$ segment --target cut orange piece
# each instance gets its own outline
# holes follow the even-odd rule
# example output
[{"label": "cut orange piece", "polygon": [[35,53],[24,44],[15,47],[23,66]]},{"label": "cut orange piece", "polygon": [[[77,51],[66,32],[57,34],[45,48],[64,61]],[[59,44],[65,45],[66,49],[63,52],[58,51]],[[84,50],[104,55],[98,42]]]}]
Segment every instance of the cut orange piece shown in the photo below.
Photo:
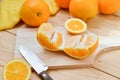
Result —
[{"label": "cut orange piece", "polygon": [[54,31],[53,26],[49,23],[44,23],[41,25],[40,26],[37,32],[37,39],[38,41],[41,45],[42,46],[47,49],[52,51],[56,51],[60,50],[61,46],[63,45],[64,39],[63,35],[61,33]]},{"label": "cut orange piece", "polygon": [[93,53],[96,49],[98,45],[98,36],[93,34],[88,33],[90,34],[85,34],[84,36],[80,38],[72,37],[69,39],[65,41],[64,49],[63,49],[65,53],[74,58],[82,59],[87,57]]},{"label": "cut orange piece", "polygon": [[88,56],[89,55],[89,51],[88,47],[81,45],[82,46],[79,45],[83,40],[82,41],[83,37],[79,35],[77,36],[73,36],[66,40],[65,42],[64,49],[63,49],[66,54],[74,58],[77,58],[82,59]]},{"label": "cut orange piece", "polygon": [[95,51],[98,46],[99,39],[97,35],[90,33],[88,33],[86,38],[85,45],[86,46],[90,47],[89,48],[90,54],[91,54]]},{"label": "cut orange piece", "polygon": [[69,32],[73,34],[79,34],[85,32],[87,29],[87,24],[83,21],[81,19],[75,18],[70,18],[72,19],[68,19],[65,23],[65,27],[68,31]]},{"label": "cut orange piece", "polygon": [[15,59],[11,61],[6,64],[3,70],[3,79],[6,80],[29,80],[30,79],[31,71],[30,65],[27,64],[24,60],[20,59]]}]

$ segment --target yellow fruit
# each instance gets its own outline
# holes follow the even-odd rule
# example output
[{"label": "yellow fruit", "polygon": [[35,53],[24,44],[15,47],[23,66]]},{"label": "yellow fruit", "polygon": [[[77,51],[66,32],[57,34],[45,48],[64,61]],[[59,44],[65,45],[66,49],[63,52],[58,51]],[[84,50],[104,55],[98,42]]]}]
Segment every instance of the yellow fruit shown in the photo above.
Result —
[{"label": "yellow fruit", "polygon": [[23,3],[24,3],[25,0],[2,0],[0,4],[0,30],[2,30],[12,28],[20,21],[20,17],[19,13]]},{"label": "yellow fruit", "polygon": [[59,10],[60,9],[57,4],[55,0],[43,0],[48,4],[50,11],[50,15],[55,15]]},{"label": "yellow fruit", "polygon": [[87,29],[87,24],[83,21],[81,19],[75,18],[70,18],[72,19],[68,19],[65,23],[65,27],[70,33],[75,34],[79,34],[85,32]]},{"label": "yellow fruit", "polygon": [[31,68],[30,67],[24,60],[20,59],[16,59],[12,60],[6,64],[3,70],[3,79],[6,80],[29,80],[31,73]]},{"label": "yellow fruit", "polygon": [[41,45],[42,46],[47,49],[53,51],[57,51],[61,49],[59,48],[63,45],[64,39],[62,34],[58,32],[54,31],[53,26],[49,23],[44,23],[40,25],[38,30],[37,33],[37,39],[38,41]]},{"label": "yellow fruit", "polygon": [[95,17],[98,12],[98,4],[97,0],[71,0],[69,7],[70,14],[74,17],[76,17],[81,19],[85,21],[86,21],[86,22]]}]

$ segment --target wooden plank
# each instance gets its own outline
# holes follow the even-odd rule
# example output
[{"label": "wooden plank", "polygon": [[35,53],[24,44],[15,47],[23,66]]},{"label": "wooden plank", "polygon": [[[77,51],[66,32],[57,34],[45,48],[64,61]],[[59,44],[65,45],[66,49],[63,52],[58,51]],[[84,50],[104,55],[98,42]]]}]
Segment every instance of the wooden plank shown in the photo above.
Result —
[{"label": "wooden plank", "polygon": [[[82,66],[86,67],[87,65],[87,67],[92,65],[94,61],[95,56],[98,54],[99,50],[103,49],[110,46],[111,47],[115,45],[120,46],[120,38],[115,39],[117,38],[112,39],[114,38],[99,37],[99,45],[95,53],[86,59],[82,60],[79,60],[73,59],[64,54],[64,52],[52,52],[45,49],[41,46],[38,44],[36,36],[36,28],[35,30],[31,29],[21,29],[23,30],[18,30],[16,43],[15,56],[15,57],[20,58],[21,58],[21,55],[18,50],[19,45],[23,45],[30,49],[38,56],[43,59],[43,62],[44,60],[46,64],[51,68],[69,68],[74,67],[72,68],[80,67],[84,67]],[[60,28],[55,30],[59,30],[63,32],[61,33],[65,33],[63,31],[63,28]]]},{"label": "wooden plank", "polygon": [[0,65],[4,66],[5,63],[13,58],[15,45],[16,36],[13,35],[7,32],[3,31],[1,31],[0,34],[0,39],[1,37],[0,42],[0,57],[1,55],[0,60]]},{"label": "wooden plank", "polygon": [[92,68],[83,68],[81,69],[73,69],[59,70],[53,70],[48,72],[50,75],[51,76],[55,79],[53,80],[120,80],[118,79],[113,77],[101,72],[96,70]]},{"label": "wooden plank", "polygon": [[[120,50],[110,50],[112,51],[108,51],[104,53],[104,54],[97,58],[96,58],[95,62],[93,66],[96,68],[106,72],[120,78],[120,57],[119,59],[120,54]],[[120,49],[119,47],[118,49]]]},{"label": "wooden plank", "polygon": [[32,51],[39,57],[48,65],[50,69],[63,68],[68,68],[81,67],[85,67],[83,66],[87,67],[91,65],[93,61],[89,59],[91,59],[91,58],[83,60],[80,60],[74,59],[68,56],[63,52],[52,52],[45,49],[41,46],[39,45],[41,44],[38,44],[36,36],[36,28],[35,30],[31,29],[21,29],[23,30],[18,30],[18,32],[16,42],[15,56],[16,58],[20,58],[22,57],[18,49],[19,45],[22,45],[26,47]]},{"label": "wooden plank", "polygon": [[[120,74],[119,76],[120,72],[119,74],[120,71],[119,67],[120,69],[120,57],[119,59],[120,53],[120,47],[116,47],[116,48],[103,52],[103,55],[100,55],[100,56],[96,58],[95,63],[93,66],[96,68],[111,74],[115,76],[120,78]],[[114,37],[112,38],[120,37],[120,31],[112,30],[111,29],[111,33],[108,35]]]}]

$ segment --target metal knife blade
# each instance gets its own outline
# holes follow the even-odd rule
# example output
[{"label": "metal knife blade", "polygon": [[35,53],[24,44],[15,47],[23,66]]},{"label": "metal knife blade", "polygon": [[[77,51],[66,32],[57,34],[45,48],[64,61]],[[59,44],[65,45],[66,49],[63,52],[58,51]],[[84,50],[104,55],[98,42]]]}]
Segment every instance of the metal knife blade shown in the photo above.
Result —
[{"label": "metal knife blade", "polygon": [[19,50],[22,55],[29,63],[38,74],[43,80],[54,80],[45,72],[48,68],[47,65],[39,58],[33,53],[31,51],[24,47],[20,45],[19,48]]}]

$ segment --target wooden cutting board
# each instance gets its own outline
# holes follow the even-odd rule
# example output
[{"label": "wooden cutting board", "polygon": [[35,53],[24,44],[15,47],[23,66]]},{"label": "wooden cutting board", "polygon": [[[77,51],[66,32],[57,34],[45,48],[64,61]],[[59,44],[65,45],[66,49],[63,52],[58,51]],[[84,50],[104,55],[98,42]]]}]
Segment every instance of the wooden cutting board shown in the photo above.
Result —
[{"label": "wooden cutting board", "polygon": [[[97,49],[95,53],[86,59],[81,60],[75,59],[72,58],[68,56],[63,52],[52,52],[45,49],[38,44],[36,37],[36,30],[38,29],[19,29],[17,33],[16,45],[15,52],[15,57],[18,58],[22,57],[19,52],[18,50],[18,46],[21,45],[22,45],[27,48],[31,50],[34,53],[40,58],[48,65],[49,69],[64,68],[70,68],[83,67],[87,67],[91,66],[94,62],[95,57],[98,53],[98,52],[102,50],[105,51],[106,49],[103,50],[103,48],[106,48],[112,46],[110,45],[115,46],[119,46],[120,44],[120,42],[117,41],[120,41],[120,39],[117,40],[116,38],[114,41],[114,38],[106,38],[104,39],[102,36],[101,39],[102,42],[99,43],[103,43],[105,41],[105,44],[104,45],[100,45],[98,49]],[[64,27],[63,26],[65,21],[69,18],[70,18],[70,16],[67,12],[61,11],[56,15],[57,16],[52,17],[47,21],[51,23],[55,26],[56,30],[57,30],[61,32],[66,35],[68,35],[68,34]],[[111,29],[112,28],[107,29],[109,28],[105,28],[100,30],[103,30],[102,33],[96,30],[93,30],[97,33],[102,35],[106,35],[107,30]],[[95,24],[97,27],[98,23],[94,23],[93,28],[96,29],[94,26]],[[112,42],[112,44],[109,45],[110,42]],[[91,24],[87,26],[89,26],[92,24],[88,23],[89,24]],[[94,29],[90,29],[91,31]],[[113,43],[116,42],[115,45]],[[100,18],[103,20],[105,19]],[[103,28],[102,26],[101,28]],[[102,53],[101,51],[100,53]]]},{"label": "wooden cutting board", "polygon": [[83,60],[80,60],[74,59],[68,56],[63,52],[52,52],[45,49],[40,45],[39,44],[37,41],[36,34],[36,29],[20,29],[22,30],[18,30],[17,35],[16,43],[15,56],[17,58],[21,57],[21,55],[18,50],[19,45],[23,45],[25,47],[29,49],[44,61],[49,67],[50,68],[55,68],[53,69],[58,68],[66,68],[79,67],[90,66],[92,63],[92,59],[89,58],[87,61],[87,59]]}]

